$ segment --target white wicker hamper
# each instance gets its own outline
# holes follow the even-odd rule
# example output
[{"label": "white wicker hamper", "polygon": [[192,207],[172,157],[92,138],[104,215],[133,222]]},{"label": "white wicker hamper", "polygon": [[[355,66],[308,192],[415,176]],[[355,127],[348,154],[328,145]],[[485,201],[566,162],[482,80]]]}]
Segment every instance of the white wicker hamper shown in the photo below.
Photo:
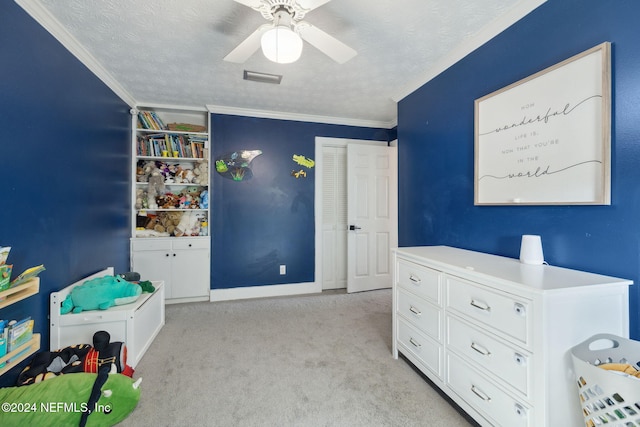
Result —
[{"label": "white wicker hamper", "polygon": [[636,427],[640,426],[640,379],[617,372],[599,368],[598,365],[605,363],[627,363],[640,371],[640,342],[608,334],[597,334],[571,349],[573,364],[577,382],[580,401],[586,426],[591,427],[604,425],[608,426]]}]

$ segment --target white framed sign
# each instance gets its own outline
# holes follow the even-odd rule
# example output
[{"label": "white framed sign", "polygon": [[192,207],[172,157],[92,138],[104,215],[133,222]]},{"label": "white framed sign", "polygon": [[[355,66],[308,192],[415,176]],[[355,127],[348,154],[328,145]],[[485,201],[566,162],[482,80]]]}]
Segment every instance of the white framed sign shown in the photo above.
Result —
[{"label": "white framed sign", "polygon": [[475,150],[474,205],[570,205],[610,205],[610,165],[611,101],[610,42],[605,42],[513,84],[476,100],[475,105]]}]

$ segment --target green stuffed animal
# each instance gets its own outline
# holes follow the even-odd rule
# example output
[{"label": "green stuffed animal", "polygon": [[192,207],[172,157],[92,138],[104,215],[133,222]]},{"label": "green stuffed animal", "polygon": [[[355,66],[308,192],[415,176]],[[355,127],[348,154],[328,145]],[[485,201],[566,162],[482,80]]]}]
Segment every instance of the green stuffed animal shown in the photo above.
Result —
[{"label": "green stuffed animal", "polygon": [[[0,388],[0,401],[3,405],[0,414],[0,426],[42,426],[46,425],[59,427],[84,425],[98,427],[112,426],[124,420],[135,408],[139,402],[141,378],[134,382],[130,377],[117,373],[113,365],[111,372],[91,373],[76,373],[58,376],[32,385],[16,387]],[[100,386],[99,376],[107,380]],[[101,391],[98,396],[96,390]]]},{"label": "green stuffed animal", "polygon": [[60,313],[65,314],[70,312],[77,313],[88,310],[105,310],[115,305],[127,304],[136,301],[142,292],[140,285],[129,282],[118,276],[103,276],[105,277],[91,279],[86,281],[82,284],[74,287],[61,304]]}]

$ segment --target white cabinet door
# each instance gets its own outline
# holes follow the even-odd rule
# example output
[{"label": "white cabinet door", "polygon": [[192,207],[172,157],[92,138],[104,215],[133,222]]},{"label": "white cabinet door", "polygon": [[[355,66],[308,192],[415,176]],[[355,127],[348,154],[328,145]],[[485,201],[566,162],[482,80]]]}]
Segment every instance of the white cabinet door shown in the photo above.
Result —
[{"label": "white cabinet door", "polygon": [[168,249],[162,249],[158,250],[134,250],[132,253],[132,269],[140,274],[142,280],[163,280],[165,283],[165,298],[168,299],[172,298],[171,263],[171,251]]},{"label": "white cabinet door", "polygon": [[194,249],[183,249],[185,250],[174,249],[172,258],[173,264],[171,282],[172,280],[172,298],[183,298],[204,297],[209,295],[210,282],[209,277],[209,249],[196,248]]}]

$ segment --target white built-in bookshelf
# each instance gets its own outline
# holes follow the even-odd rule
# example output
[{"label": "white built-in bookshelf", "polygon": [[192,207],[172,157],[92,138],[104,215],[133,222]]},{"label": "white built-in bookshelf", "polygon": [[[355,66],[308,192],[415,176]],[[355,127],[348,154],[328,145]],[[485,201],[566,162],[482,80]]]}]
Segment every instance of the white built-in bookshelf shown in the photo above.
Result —
[{"label": "white built-in bookshelf", "polygon": [[173,107],[140,106],[132,110],[132,192],[131,269],[141,274],[143,280],[164,280],[167,302],[184,302],[209,299],[210,271],[209,209],[211,169],[210,152],[210,115],[208,111]]}]

